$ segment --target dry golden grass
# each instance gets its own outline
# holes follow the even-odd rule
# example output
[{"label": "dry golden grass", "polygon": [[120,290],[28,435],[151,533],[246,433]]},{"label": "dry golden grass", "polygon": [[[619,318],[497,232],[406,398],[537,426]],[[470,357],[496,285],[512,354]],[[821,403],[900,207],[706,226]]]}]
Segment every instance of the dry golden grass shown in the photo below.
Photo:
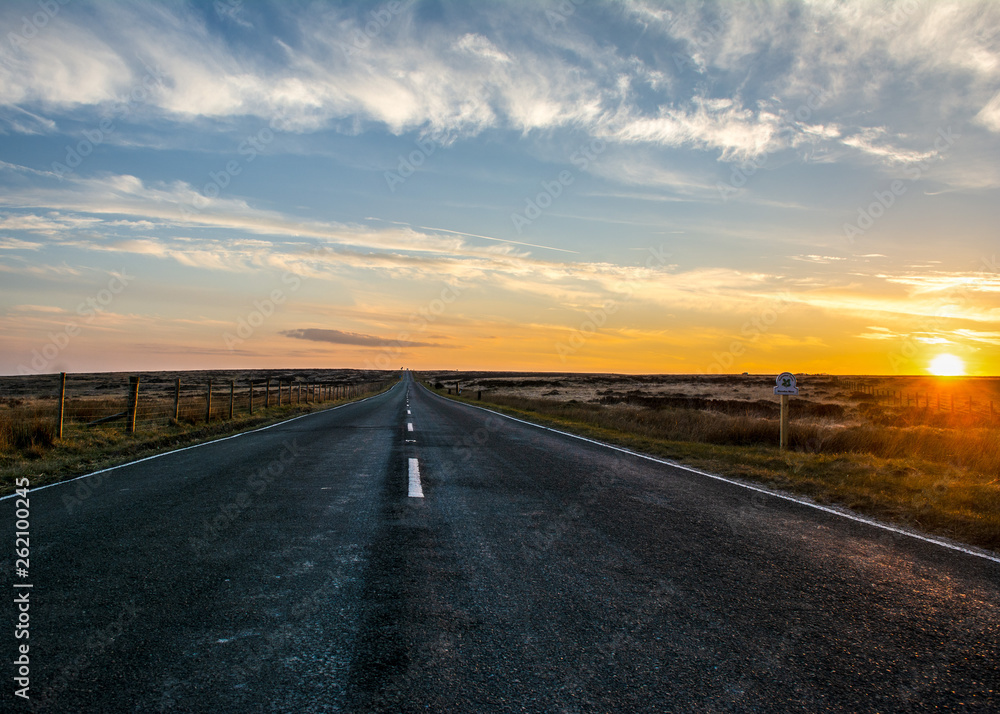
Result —
[{"label": "dry golden grass", "polygon": [[56,426],[48,414],[38,409],[20,409],[0,412],[0,453],[7,452],[29,452],[36,453],[52,446],[58,437],[58,432]]}]

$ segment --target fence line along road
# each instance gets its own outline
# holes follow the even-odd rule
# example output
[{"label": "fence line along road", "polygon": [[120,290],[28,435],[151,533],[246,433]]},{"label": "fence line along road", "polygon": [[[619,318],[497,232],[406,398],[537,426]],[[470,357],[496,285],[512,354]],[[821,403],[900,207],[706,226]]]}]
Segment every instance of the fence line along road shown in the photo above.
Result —
[{"label": "fence line along road", "polygon": [[0,425],[15,433],[19,427],[51,425],[51,435],[60,440],[69,434],[97,428],[121,429],[128,434],[158,427],[172,427],[230,420],[280,409],[286,409],[352,400],[381,390],[397,381],[399,376],[379,374],[380,379],[351,378],[348,374],[340,378],[303,379],[295,376],[244,375],[238,378],[198,377],[126,376],[113,375],[95,385],[93,375],[71,375],[61,374],[37,377],[38,387],[20,390],[22,394],[0,400]]}]

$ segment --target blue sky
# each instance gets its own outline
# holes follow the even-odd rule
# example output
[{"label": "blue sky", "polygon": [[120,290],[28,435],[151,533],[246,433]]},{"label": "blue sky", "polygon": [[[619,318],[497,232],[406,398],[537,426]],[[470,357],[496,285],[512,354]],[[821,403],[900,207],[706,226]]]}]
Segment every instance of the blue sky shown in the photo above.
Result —
[{"label": "blue sky", "polygon": [[0,373],[231,367],[434,367],[637,372],[799,371],[921,373],[942,350],[963,358],[970,373],[996,374],[1000,279],[996,262],[1000,157],[1000,4],[985,2],[499,2],[123,3],[6,2],[0,10]]}]

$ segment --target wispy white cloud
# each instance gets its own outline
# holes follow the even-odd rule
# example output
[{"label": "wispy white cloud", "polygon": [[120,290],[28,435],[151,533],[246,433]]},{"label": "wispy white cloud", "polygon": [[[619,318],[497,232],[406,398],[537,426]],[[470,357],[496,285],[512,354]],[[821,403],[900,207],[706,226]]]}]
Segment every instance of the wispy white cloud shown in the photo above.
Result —
[{"label": "wispy white cloud", "polygon": [[904,148],[894,143],[885,127],[871,127],[863,129],[852,135],[842,139],[842,143],[846,146],[852,147],[864,153],[891,165],[902,164],[911,164],[932,160],[941,153],[935,150],[917,150]]},{"label": "wispy white cloud", "polygon": [[[315,6],[288,21],[297,23],[295,43],[276,38],[265,53],[248,54],[208,27],[199,15],[178,5],[98,6],[89,22],[62,14],[19,54],[0,62],[0,98],[6,106],[78,107],[111,104],[142,79],[144,62],[161,70],[165,80],[148,102],[173,120],[228,119],[241,116],[282,117],[294,131],[312,131],[346,119],[379,124],[396,133],[433,127],[475,134],[491,126],[528,132],[575,127],[617,142],[702,149],[736,160],[788,147],[841,141],[869,157],[890,162],[920,158],[927,148],[894,144],[876,135],[885,127],[896,136],[903,127],[894,104],[899,76],[908,77],[912,88],[906,103],[920,103],[919,84],[925,76],[945,98],[938,110],[951,113],[980,99],[972,112],[985,127],[997,126],[996,84],[1000,54],[996,38],[985,31],[1000,13],[988,3],[918,3],[915,12],[871,3],[807,2],[796,14],[774,5],[723,5],[715,17],[691,3],[667,8],[640,2],[623,3],[623,17],[674,43],[658,65],[637,59],[622,47],[602,45],[570,26],[551,34],[543,14],[548,8],[489,7],[480,19],[494,31],[450,33],[443,27],[419,23],[406,10],[360,48],[353,47],[367,17],[330,6]],[[722,98],[686,81],[676,57],[688,58],[704,73],[728,76],[743,71],[745,79]],[[855,111],[860,98],[884,118],[879,124],[862,123],[850,130],[837,112]],[[755,60],[766,50],[790,69],[774,77],[755,79]],[[802,119],[803,104],[816,86],[823,90],[822,106]],[[948,91],[949,77],[966,76],[962,89]]]},{"label": "wispy white cloud", "polygon": [[469,33],[462,36],[454,45],[455,50],[464,53],[493,62],[504,64],[508,64],[512,62],[511,58],[505,53],[501,51],[487,38],[481,35]]},{"label": "wispy white cloud", "polygon": [[845,261],[848,259],[843,256],[833,256],[810,254],[808,255],[802,255],[790,256],[792,260],[818,264],[833,264]]},{"label": "wispy white cloud", "polygon": [[17,231],[47,236],[62,234],[70,230],[93,227],[102,223],[101,218],[76,215],[61,215],[53,210],[41,215],[32,213],[10,214],[0,213],[0,231]]},{"label": "wispy white cloud", "polygon": [[976,121],[992,131],[1000,133],[1000,92],[999,90],[982,109],[975,116]]}]

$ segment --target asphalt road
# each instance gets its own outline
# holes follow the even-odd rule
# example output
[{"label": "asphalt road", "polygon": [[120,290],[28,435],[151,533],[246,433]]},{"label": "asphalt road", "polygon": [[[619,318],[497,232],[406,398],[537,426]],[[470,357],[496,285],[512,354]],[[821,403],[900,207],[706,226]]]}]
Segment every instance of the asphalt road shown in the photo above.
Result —
[{"label": "asphalt road", "polygon": [[[407,380],[384,395],[228,440],[186,450],[31,493],[30,576],[14,578],[15,500],[1,501],[7,588],[3,711],[104,712],[544,711],[587,712],[998,711],[1000,698],[1000,564],[448,402]],[[30,641],[30,704],[14,696],[16,646]],[[14,638],[16,582],[30,582],[30,639]]]}]

